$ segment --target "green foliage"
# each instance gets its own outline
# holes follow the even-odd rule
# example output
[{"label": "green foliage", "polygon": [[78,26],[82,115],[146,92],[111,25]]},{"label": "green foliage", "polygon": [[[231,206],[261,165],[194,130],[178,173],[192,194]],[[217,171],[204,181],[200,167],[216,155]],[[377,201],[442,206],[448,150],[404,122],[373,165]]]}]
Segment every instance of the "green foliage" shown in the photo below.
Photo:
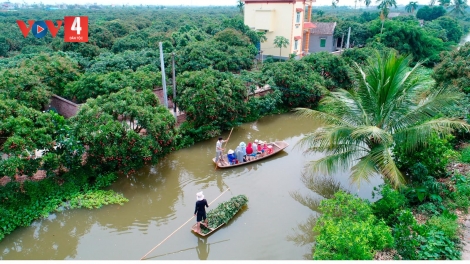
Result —
[{"label": "green foliage", "polygon": [[80,76],[80,79],[67,85],[65,89],[64,96],[80,103],[84,102],[90,98],[95,98],[101,95],[106,95],[117,92],[127,87],[129,87],[137,91],[149,90],[151,91],[156,87],[161,85],[161,74],[157,71],[152,71],[151,66],[144,66],[135,71],[127,70],[105,73],[107,74],[99,73],[86,73]]},{"label": "green foliage", "polygon": [[418,19],[422,19],[427,21],[431,21],[438,18],[442,16],[446,13],[446,11],[443,6],[435,6],[429,7],[431,6],[424,5],[424,6],[418,9],[416,16]]},{"label": "green foliage", "polygon": [[464,212],[468,212],[468,208],[470,207],[470,176],[468,175],[464,176],[458,174],[452,177],[452,181],[455,187],[455,191],[451,192],[450,197],[453,202],[452,208],[457,208],[464,211]]},{"label": "green foliage", "polygon": [[395,49],[401,53],[399,54],[411,54],[415,62],[422,61],[424,65],[433,66],[439,62],[440,62],[439,53],[445,50],[449,50],[449,43],[445,43],[440,39],[435,36],[429,34],[416,22],[392,20],[385,20],[382,31],[382,24],[380,20],[376,20],[371,23],[369,29],[374,36],[374,41],[381,42],[386,46]]},{"label": "green foliage", "polygon": [[[207,212],[208,228],[216,228],[223,224],[227,224],[243,206],[247,204],[248,198],[244,195],[240,195],[232,197],[229,201],[220,203],[217,207]],[[207,233],[211,230],[203,228],[201,228],[202,233]]]},{"label": "green foliage", "polygon": [[104,205],[115,204],[123,205],[124,203],[130,201],[121,194],[118,194],[111,190],[106,191],[104,190],[90,190],[88,192],[74,196],[71,200],[62,204],[64,207],[72,209],[79,208],[95,209],[100,208]]},{"label": "green foliage", "polygon": [[338,88],[349,89],[353,87],[355,78],[353,68],[351,68],[341,56],[337,56],[327,52],[321,52],[308,55],[302,58],[302,61],[305,61],[311,68],[325,79],[325,87],[330,90],[333,90]]},{"label": "green foliage", "polygon": [[[358,183],[362,180],[366,180],[380,173],[391,185],[398,186],[404,184],[404,178],[395,161],[390,150],[396,145],[404,149],[406,153],[411,153],[422,146],[426,146],[433,131],[448,134],[457,128],[468,130],[470,127],[465,121],[446,118],[435,119],[436,115],[440,114],[442,110],[451,106],[460,98],[460,94],[449,91],[430,91],[418,74],[419,64],[410,69],[409,65],[411,61],[410,57],[398,56],[392,52],[382,55],[376,51],[376,55],[369,60],[369,64],[364,67],[358,66],[357,88],[349,90],[340,89],[330,93],[321,101],[338,107],[328,107],[335,112],[322,112],[305,108],[296,108],[299,114],[325,124],[320,128],[305,136],[298,144],[308,147],[309,151],[325,153],[325,157],[312,161],[310,167],[312,171],[331,174],[342,169],[349,169],[351,181]],[[425,91],[429,93],[423,95]]]},{"label": "green foliage", "polygon": [[468,147],[464,148],[461,152],[461,156],[460,160],[465,163],[470,163],[470,147]]},{"label": "green foliage", "polygon": [[435,177],[443,177],[446,173],[446,166],[448,162],[458,157],[458,153],[453,148],[451,142],[455,137],[449,134],[441,138],[436,134],[432,134],[432,136],[428,138],[426,144],[418,148],[412,152],[406,152],[404,146],[397,144],[394,149],[394,154],[396,162],[399,168],[411,176],[411,169],[415,164],[419,163],[426,167],[427,175],[420,175],[424,176],[431,175]]},{"label": "green foliage", "polygon": [[445,30],[446,34],[446,38],[448,41],[452,41],[456,43],[459,43],[463,34],[462,28],[457,20],[451,17],[446,16],[442,16],[432,22],[438,24]]},{"label": "green foliage", "polygon": [[420,232],[422,231],[422,227],[417,223],[413,215],[409,209],[405,209],[398,213],[398,220],[392,229],[393,236],[395,240],[395,248],[402,259],[409,260],[415,260],[419,259],[418,255],[416,254],[418,246],[420,245],[420,239],[422,239]]},{"label": "green foliage", "polygon": [[312,70],[310,65],[303,61],[290,60],[290,61],[279,63],[273,63],[265,64],[261,72],[266,76],[270,76],[271,79],[269,83],[272,88],[280,90],[282,93],[282,103],[285,108],[302,107],[311,107],[317,104],[324,89],[324,81],[320,75]]},{"label": "green foliage", "polygon": [[229,73],[225,73],[210,69],[194,72],[186,72],[177,77],[178,86],[177,87],[177,94],[179,95],[176,99],[177,104],[181,110],[185,111],[186,115],[186,121],[189,122],[194,129],[202,129],[202,127],[208,128],[201,132],[200,138],[209,138],[217,135],[216,132],[223,130],[227,130],[234,126],[247,116],[248,112],[247,106],[244,101],[247,94],[247,90],[240,79]]},{"label": "green foliage", "polygon": [[[0,240],[17,228],[21,226],[28,226],[36,219],[42,217],[46,217],[51,213],[60,209],[64,201],[71,200],[89,191],[108,186],[117,178],[115,174],[101,175],[97,175],[81,169],[69,172],[59,180],[52,178],[46,178],[40,181],[26,181],[22,184],[13,181],[4,186],[0,186]],[[96,182],[98,178],[110,179],[103,185]],[[120,197],[116,201],[124,202],[126,198]],[[103,198],[100,200],[103,205],[106,200]],[[20,185],[22,185],[22,191],[20,191]]]},{"label": "green foliage", "polygon": [[[239,72],[242,70],[248,70],[252,68],[255,56],[258,52],[253,44],[242,46],[234,46],[230,45],[225,42],[214,39],[206,41],[191,42],[179,52],[176,62],[176,70],[178,73],[182,73],[186,71],[198,71],[212,67],[215,70],[224,71]],[[236,42],[240,44],[247,43],[245,37],[239,34],[232,34],[232,42]]]},{"label": "green foliage", "polygon": [[115,93],[104,96],[100,96],[96,99],[89,99],[80,109],[79,113],[71,119],[77,138],[90,147],[87,151],[87,166],[102,172],[109,172],[120,171],[126,173],[131,173],[145,164],[156,162],[159,157],[167,153],[174,147],[173,143],[175,119],[171,113],[163,106],[159,104],[158,99],[153,93],[147,90],[140,92],[127,88]]},{"label": "green foliage", "polygon": [[466,44],[457,49],[450,52],[446,52],[442,54],[442,62],[437,65],[434,69],[432,76],[436,81],[436,87],[440,88],[449,89],[456,87],[460,90],[467,94],[470,94],[470,61],[468,58],[470,55],[470,43],[466,43]]},{"label": "green foliage", "polygon": [[392,226],[397,223],[398,213],[405,208],[407,201],[406,197],[399,191],[394,189],[388,184],[383,184],[378,187],[380,188],[374,187],[373,197],[381,194],[382,197],[371,205],[374,214],[378,219],[382,219],[388,224],[386,225]]},{"label": "green foliage", "polygon": [[447,212],[449,211],[445,211],[442,215],[437,216],[433,216],[428,220],[426,224],[431,228],[437,230],[441,230],[444,234],[444,235],[450,239],[455,240],[459,238],[458,233],[459,229],[459,225],[457,221],[457,215],[450,213]]},{"label": "green foliage", "polygon": [[340,191],[335,194],[334,198],[322,201],[319,208],[322,213],[315,226],[314,231],[319,233],[315,240],[313,260],[372,260],[376,251],[391,247],[393,244],[393,239],[390,230],[383,221],[378,221],[372,213],[372,210],[369,204],[361,199]]},{"label": "green foliage", "polygon": [[423,237],[419,240],[423,243],[419,248],[417,259],[422,260],[460,260],[461,256],[461,252],[456,245],[456,243],[447,237],[444,232],[436,229],[432,229]]},{"label": "green foliage", "polygon": [[[354,21],[350,20],[341,20],[338,21],[334,31],[334,38],[343,38],[344,36],[343,43],[343,47],[347,46],[346,45],[346,39],[348,35],[349,31],[349,27],[351,27],[351,31],[349,37],[350,43],[354,43],[356,45],[365,45],[368,39],[372,36],[370,31],[368,30],[367,23]],[[373,15],[369,13],[369,15],[363,15],[369,12],[365,12],[360,16],[368,22],[377,18],[377,13]],[[372,19],[368,16],[376,16]]]},{"label": "green foliage", "polygon": [[352,67],[354,67],[355,63],[359,64],[360,66],[364,66],[368,63],[367,61],[370,56],[370,54],[372,54],[378,50],[379,51],[383,53],[386,53],[391,51],[391,49],[386,47],[382,44],[377,42],[372,42],[372,43],[363,48],[355,48],[347,49],[342,52],[341,57]]}]

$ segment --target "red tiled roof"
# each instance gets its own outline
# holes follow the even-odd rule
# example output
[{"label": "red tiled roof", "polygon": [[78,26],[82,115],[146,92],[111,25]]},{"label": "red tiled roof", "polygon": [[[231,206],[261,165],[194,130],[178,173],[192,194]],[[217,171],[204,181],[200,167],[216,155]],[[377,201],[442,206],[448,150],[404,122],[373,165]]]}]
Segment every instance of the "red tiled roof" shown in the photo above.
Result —
[{"label": "red tiled roof", "polygon": [[295,35],[294,40],[298,40],[303,38],[300,36],[296,36]]},{"label": "red tiled roof", "polygon": [[314,24],[311,22],[304,22],[303,27],[305,29],[307,29],[316,28],[315,24]]},{"label": "red tiled roof", "polygon": [[302,8],[296,8],[296,12],[302,12],[305,10]]},{"label": "red tiled roof", "polygon": [[306,0],[244,0],[245,4],[258,3],[268,3],[266,4],[273,3],[294,3],[298,1],[306,2],[304,1]]}]

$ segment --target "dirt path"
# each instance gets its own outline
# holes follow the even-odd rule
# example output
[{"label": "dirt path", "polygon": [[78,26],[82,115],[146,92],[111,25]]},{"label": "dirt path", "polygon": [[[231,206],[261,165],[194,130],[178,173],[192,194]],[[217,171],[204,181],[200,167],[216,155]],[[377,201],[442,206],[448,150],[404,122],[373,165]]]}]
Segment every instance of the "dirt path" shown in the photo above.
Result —
[{"label": "dirt path", "polygon": [[467,214],[466,217],[464,224],[463,244],[462,255],[462,260],[470,260],[470,214]]}]

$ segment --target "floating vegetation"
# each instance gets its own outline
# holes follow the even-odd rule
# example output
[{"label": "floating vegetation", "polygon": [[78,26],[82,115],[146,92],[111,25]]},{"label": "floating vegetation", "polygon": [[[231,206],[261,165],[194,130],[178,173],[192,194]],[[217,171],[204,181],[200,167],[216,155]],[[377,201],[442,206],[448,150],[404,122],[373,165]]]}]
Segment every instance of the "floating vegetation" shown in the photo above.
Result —
[{"label": "floating vegetation", "polygon": [[70,209],[79,208],[85,208],[90,209],[99,208],[103,206],[103,205],[116,204],[122,205],[129,200],[122,195],[111,190],[106,191],[104,190],[95,190],[91,191],[86,192],[88,193],[78,195],[74,197],[69,201],[61,205],[65,207]]},{"label": "floating vegetation", "polygon": [[[227,224],[241,208],[248,202],[248,198],[244,195],[240,195],[233,197],[228,201],[220,203],[217,207],[207,212],[208,226],[213,229],[223,224]],[[205,228],[201,224],[201,233],[206,234],[210,232],[210,229]]]}]

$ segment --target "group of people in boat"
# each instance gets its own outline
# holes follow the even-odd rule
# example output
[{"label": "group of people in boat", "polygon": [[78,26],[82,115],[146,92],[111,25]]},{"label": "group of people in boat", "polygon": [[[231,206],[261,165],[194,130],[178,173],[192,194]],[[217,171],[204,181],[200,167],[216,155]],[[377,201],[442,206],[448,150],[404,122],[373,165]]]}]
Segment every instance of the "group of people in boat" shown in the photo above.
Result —
[{"label": "group of people in boat", "polygon": [[[272,146],[265,141],[259,140],[257,139],[253,142],[249,142],[247,145],[245,142],[241,142],[236,148],[235,150],[229,149],[227,155],[227,159],[230,165],[233,165],[245,162],[250,161],[259,157],[272,153]],[[230,139],[224,140],[220,136],[216,144],[216,161],[217,165],[226,164],[223,154],[222,144]]]}]

